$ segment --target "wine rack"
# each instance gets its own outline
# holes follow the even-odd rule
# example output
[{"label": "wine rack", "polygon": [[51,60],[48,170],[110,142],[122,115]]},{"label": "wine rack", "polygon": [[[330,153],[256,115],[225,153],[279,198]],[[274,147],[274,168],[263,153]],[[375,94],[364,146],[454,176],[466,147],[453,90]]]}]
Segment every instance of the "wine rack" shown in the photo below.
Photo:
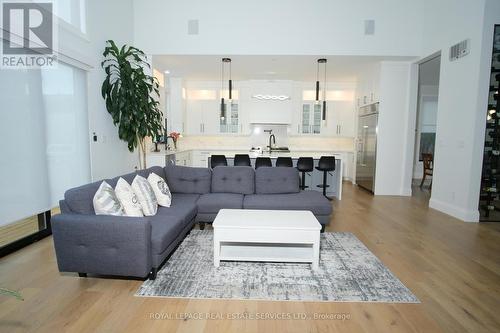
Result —
[{"label": "wine rack", "polygon": [[500,81],[500,25],[496,25],[494,34],[492,63],[491,72],[487,115],[485,140],[481,184],[481,188],[479,204],[480,216],[480,221],[500,221],[500,103],[499,99]]}]

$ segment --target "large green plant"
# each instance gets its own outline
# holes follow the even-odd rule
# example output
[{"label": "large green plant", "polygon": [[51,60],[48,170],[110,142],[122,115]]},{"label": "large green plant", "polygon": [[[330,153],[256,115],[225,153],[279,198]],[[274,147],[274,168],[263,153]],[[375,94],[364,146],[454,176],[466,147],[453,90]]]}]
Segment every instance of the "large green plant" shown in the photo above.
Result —
[{"label": "large green plant", "polygon": [[158,137],[162,132],[162,122],[163,116],[159,108],[159,85],[157,79],[145,73],[144,68],[150,69],[145,53],[135,47],[124,45],[119,49],[112,40],[108,40],[103,55],[105,59],[101,65],[105,71],[106,77],[102,85],[102,96],[105,100],[107,111],[111,114],[114,125],[118,127],[119,138],[127,142],[128,148],[132,153],[139,145],[139,157],[142,151],[142,167],[146,168],[146,137]]}]

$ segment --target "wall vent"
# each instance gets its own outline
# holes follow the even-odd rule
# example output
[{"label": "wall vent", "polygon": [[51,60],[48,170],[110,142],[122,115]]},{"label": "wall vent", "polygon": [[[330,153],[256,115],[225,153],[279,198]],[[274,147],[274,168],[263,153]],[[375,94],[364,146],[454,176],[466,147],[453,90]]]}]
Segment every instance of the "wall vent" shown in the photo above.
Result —
[{"label": "wall vent", "polygon": [[375,33],[375,22],[373,19],[369,19],[364,21],[364,34],[367,35],[374,35]]},{"label": "wall vent", "polygon": [[460,42],[450,47],[450,61],[454,61],[465,56],[469,54],[470,50],[470,41],[471,40],[467,39],[465,40]]},{"label": "wall vent", "polygon": [[198,35],[199,33],[199,21],[196,19],[191,19],[189,20],[188,21],[188,35]]}]

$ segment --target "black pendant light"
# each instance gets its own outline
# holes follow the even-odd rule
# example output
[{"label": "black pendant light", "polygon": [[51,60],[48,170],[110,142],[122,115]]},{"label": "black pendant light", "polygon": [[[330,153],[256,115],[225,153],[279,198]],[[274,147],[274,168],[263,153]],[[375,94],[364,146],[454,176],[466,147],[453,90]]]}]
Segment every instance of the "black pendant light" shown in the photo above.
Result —
[{"label": "black pendant light", "polygon": [[220,113],[220,117],[223,121],[225,119],[226,109],[225,101],[224,96],[224,79],[225,81],[224,72],[224,68],[226,64],[229,64],[229,101],[232,101],[232,90],[231,69],[231,59],[229,58],[222,58],[221,69],[221,96]]},{"label": "black pendant light", "polygon": [[316,92],[316,103],[318,104],[320,103],[319,98],[319,68],[320,64],[324,64],[324,76],[323,89],[322,116],[322,121],[325,122],[326,120],[326,69],[327,59],[323,58],[321,58],[317,60],[317,71]]},{"label": "black pendant light", "polygon": [[322,59],[318,59],[317,62],[317,73],[316,78],[315,95],[315,104],[319,104],[320,101],[319,96],[320,89],[319,78],[319,68],[320,60]]}]

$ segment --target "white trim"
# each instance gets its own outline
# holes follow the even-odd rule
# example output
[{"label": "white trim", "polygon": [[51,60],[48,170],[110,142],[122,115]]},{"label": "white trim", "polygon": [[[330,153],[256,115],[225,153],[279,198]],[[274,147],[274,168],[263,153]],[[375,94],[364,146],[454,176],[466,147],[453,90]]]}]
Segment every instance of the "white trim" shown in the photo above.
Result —
[{"label": "white trim", "polygon": [[432,198],[431,198],[429,202],[429,207],[437,210],[461,220],[465,222],[479,222],[479,210],[466,210],[461,207],[454,205]]}]

